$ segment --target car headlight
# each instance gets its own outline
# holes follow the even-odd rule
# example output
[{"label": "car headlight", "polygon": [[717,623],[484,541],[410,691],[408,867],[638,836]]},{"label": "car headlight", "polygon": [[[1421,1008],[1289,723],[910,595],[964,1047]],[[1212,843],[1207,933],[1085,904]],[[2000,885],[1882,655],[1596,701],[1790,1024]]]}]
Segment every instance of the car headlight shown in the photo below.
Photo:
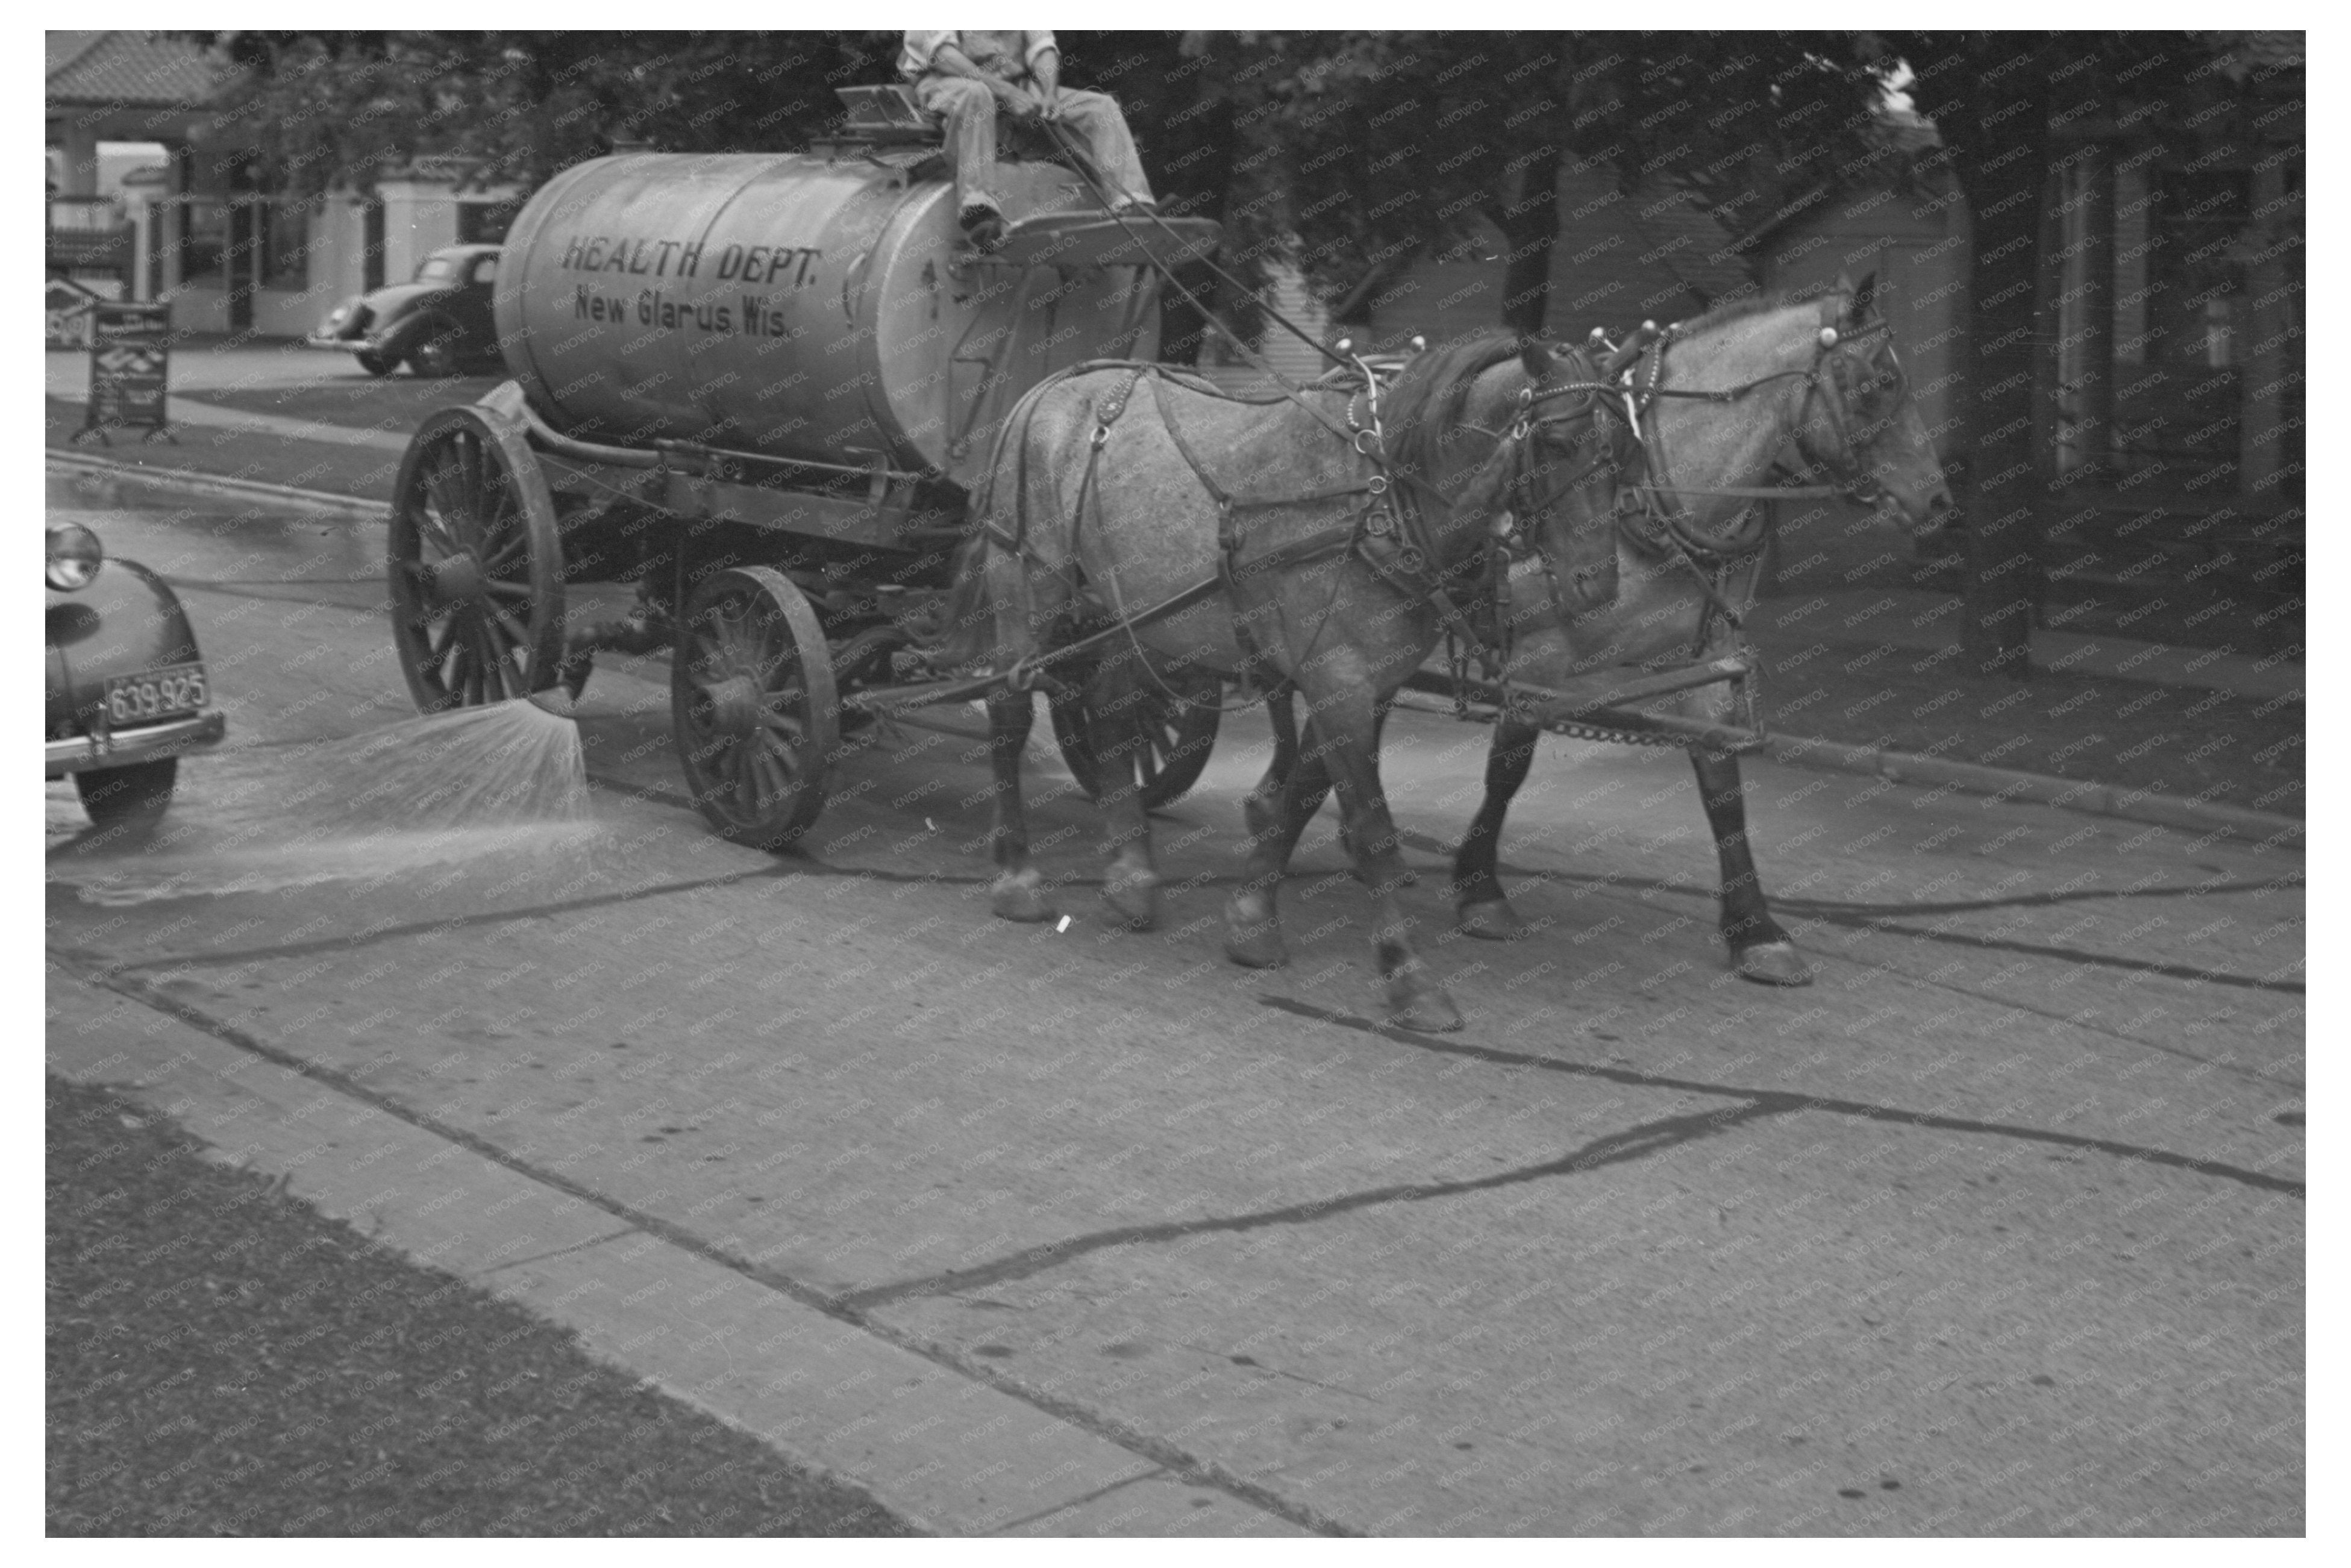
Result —
[{"label": "car headlight", "polygon": [[46,580],[51,588],[63,591],[78,591],[95,579],[104,562],[102,545],[93,531],[77,523],[50,526],[47,531]]}]

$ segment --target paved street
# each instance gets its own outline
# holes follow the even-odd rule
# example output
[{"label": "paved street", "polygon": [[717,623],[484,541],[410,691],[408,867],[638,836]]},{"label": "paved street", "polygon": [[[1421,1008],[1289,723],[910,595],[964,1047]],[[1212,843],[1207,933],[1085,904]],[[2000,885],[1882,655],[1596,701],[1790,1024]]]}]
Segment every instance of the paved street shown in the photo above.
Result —
[{"label": "paved street", "polygon": [[[799,853],[773,858],[716,841],[687,803],[670,744],[665,664],[600,663],[581,711],[592,823],[374,843],[338,837],[286,806],[333,741],[409,716],[383,621],[381,527],[51,480],[50,503],[181,588],[229,716],[231,749],[193,761],[155,841],[93,843],[69,783],[48,789],[51,961],[589,1195],[612,1219],[569,1266],[624,1254],[648,1228],[1207,1485],[1273,1526],[1384,1533],[2299,1533],[2304,1526],[2304,881],[2299,851],[1763,763],[1747,770],[1758,862],[1818,982],[1782,992],[1730,977],[1713,934],[1715,859],[1683,756],[1547,739],[1502,850],[1529,942],[1432,944],[1469,1027],[1431,1039],[1379,1026],[1364,900],[1322,816],[1282,896],[1294,961],[1270,973],[1227,964],[1218,914],[1238,857],[1239,797],[1265,765],[1263,718],[1233,715],[1201,785],[1156,821],[1171,895],[1161,931],[1137,936],[1098,915],[1093,814],[1037,729],[1031,825],[1069,925],[1016,927],[986,914],[986,768],[968,711],[896,727],[846,768]],[[1430,921],[1443,918],[1445,852],[1477,803],[1486,733],[1436,716],[1399,715],[1384,765]]]}]

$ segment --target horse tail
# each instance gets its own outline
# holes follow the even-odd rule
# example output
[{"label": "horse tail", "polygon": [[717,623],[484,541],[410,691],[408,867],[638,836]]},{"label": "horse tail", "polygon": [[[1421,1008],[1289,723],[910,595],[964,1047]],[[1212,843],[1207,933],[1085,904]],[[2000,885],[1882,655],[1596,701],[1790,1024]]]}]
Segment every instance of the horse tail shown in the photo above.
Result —
[{"label": "horse tail", "polygon": [[957,548],[954,559],[952,585],[944,604],[940,642],[932,654],[933,662],[946,669],[967,664],[992,653],[995,641],[995,619],[993,596],[988,579],[989,535],[982,528]]},{"label": "horse tail", "polygon": [[[996,654],[996,609],[989,574],[991,544],[1017,551],[1027,532],[1025,484],[1029,429],[1046,391],[1095,365],[1071,367],[1029,387],[998,429],[979,486],[969,502],[973,535],[957,549],[953,563],[952,586],[945,604],[940,643],[931,654],[935,663],[950,668]],[[1018,471],[1008,473],[1008,459],[1013,459]],[[1008,518],[998,518],[999,507],[1012,513]]]}]

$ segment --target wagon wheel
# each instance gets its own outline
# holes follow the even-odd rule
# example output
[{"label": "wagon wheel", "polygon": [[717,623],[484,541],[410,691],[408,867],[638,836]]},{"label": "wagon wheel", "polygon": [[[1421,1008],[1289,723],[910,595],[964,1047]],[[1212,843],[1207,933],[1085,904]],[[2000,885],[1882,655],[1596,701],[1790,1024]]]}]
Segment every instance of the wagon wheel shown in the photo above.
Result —
[{"label": "wagon wheel", "polygon": [[[1196,783],[1204,769],[1219,727],[1222,684],[1217,676],[1202,672],[1186,672],[1144,678],[1136,688],[1133,710],[1139,717],[1142,744],[1132,754],[1140,760],[1144,809],[1155,811],[1174,803]],[[1075,780],[1093,799],[1101,798],[1109,768],[1124,765],[1123,758],[1098,758],[1088,737],[1087,721],[1095,693],[1091,686],[1081,686],[1050,704],[1051,723],[1064,758]]]},{"label": "wagon wheel", "polygon": [[553,501],[538,465],[520,432],[470,407],[439,410],[422,423],[404,454],[397,478],[389,531],[390,589],[394,640],[403,674],[420,711],[429,713],[523,696],[554,685],[562,648],[563,570]]},{"label": "wagon wheel", "polygon": [[829,648],[815,612],[788,577],[769,568],[751,567],[714,571],[693,590],[679,621],[672,667],[673,716],[676,747],[694,800],[718,833],[731,841],[771,851],[789,845],[812,824],[824,806],[827,766],[839,747],[836,689]]}]

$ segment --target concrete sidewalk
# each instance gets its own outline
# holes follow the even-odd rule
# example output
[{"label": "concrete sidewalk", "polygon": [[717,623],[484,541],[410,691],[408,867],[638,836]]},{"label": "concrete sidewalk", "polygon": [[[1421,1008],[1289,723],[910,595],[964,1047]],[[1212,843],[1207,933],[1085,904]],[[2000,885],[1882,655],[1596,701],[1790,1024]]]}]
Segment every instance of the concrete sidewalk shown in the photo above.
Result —
[{"label": "concrete sidewalk", "polygon": [[[2230,651],[2036,628],[2032,632],[2032,661],[2037,667],[2071,674],[2220,691],[2255,699],[2301,694],[2305,674],[2299,656],[2252,656]],[[1764,601],[1749,619],[1751,630],[1782,640],[1884,645],[1958,655],[1962,602],[1954,595],[1890,589],[1839,591]]]}]

